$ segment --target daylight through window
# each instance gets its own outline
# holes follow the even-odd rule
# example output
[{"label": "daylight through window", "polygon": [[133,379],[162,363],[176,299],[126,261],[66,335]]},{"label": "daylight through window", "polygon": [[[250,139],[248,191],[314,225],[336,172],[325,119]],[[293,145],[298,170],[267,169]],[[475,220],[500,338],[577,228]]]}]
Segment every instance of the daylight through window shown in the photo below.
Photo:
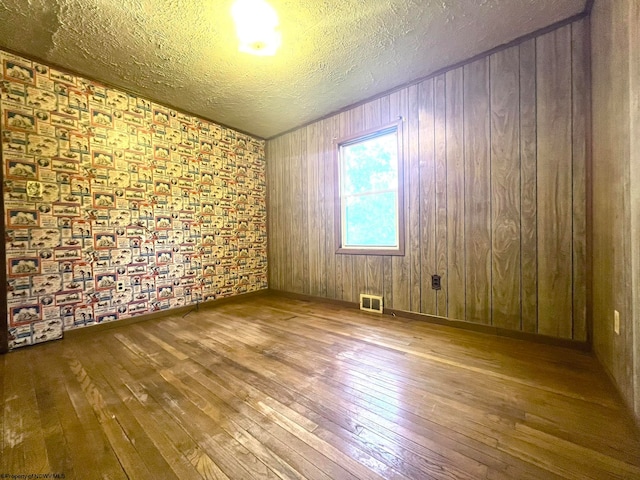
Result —
[{"label": "daylight through window", "polygon": [[399,158],[399,145],[398,124],[374,132],[344,141],[339,144],[340,225],[341,241],[338,250],[345,253],[390,254],[403,254],[401,219],[401,162]]}]

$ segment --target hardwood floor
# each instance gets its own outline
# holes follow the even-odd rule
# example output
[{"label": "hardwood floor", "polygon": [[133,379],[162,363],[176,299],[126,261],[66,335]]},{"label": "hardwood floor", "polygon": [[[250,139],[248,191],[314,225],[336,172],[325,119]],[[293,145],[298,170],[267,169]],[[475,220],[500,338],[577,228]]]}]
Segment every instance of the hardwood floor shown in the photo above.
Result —
[{"label": "hardwood floor", "polygon": [[54,343],[22,349],[0,357],[2,379],[0,383],[2,447],[0,474],[58,473],[69,479],[242,479],[259,478],[332,479],[430,478],[439,479],[579,479],[640,478],[640,435],[605,374],[591,355],[568,349],[491,336],[413,321],[270,295],[175,316],[97,331],[87,330]]}]

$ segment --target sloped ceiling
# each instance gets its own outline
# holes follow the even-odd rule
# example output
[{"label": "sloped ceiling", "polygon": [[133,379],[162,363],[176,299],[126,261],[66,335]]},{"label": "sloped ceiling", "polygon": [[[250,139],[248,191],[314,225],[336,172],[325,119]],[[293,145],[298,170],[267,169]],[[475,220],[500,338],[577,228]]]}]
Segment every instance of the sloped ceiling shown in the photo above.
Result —
[{"label": "sloped ceiling", "polygon": [[238,52],[230,12],[232,0],[0,0],[0,46],[53,64],[263,138],[267,138],[436,71],[583,11],[586,0],[270,0],[280,16],[283,45],[275,57],[257,57]]}]

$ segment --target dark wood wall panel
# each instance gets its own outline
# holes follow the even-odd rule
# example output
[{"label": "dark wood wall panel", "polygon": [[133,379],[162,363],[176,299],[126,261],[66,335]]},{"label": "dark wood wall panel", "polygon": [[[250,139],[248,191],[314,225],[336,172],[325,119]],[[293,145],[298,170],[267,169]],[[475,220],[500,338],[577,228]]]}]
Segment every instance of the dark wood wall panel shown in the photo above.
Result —
[{"label": "dark wood wall panel", "polygon": [[409,220],[406,224],[408,230],[407,243],[410,265],[409,285],[410,291],[410,311],[419,312],[421,308],[421,278],[422,274],[420,248],[420,218],[421,214],[420,207],[420,161],[419,138],[420,131],[419,118],[419,95],[418,84],[408,87],[409,100],[407,125],[408,137],[408,174],[409,178],[408,205],[407,209]]},{"label": "dark wood wall panel", "polygon": [[466,286],[466,318],[470,321],[478,323],[491,323],[491,182],[490,145],[491,139],[489,58],[484,58],[464,66],[464,73],[465,167],[465,212]]},{"label": "dark wood wall panel", "polygon": [[409,187],[409,176],[410,166],[407,160],[410,160],[408,154],[408,89],[403,89],[390,94],[390,110],[391,118],[396,119],[403,118],[402,139],[402,151],[405,161],[403,173],[404,195],[403,201],[405,217],[404,227],[405,243],[405,256],[394,256],[391,260],[392,299],[388,302],[385,301],[385,305],[396,309],[410,311],[410,306],[409,271],[410,265],[409,260],[411,253],[409,246],[410,241],[408,237],[409,225],[412,219],[408,213],[409,201],[408,203]]},{"label": "dark wood wall panel", "polygon": [[463,68],[457,68],[446,73],[446,186],[447,218],[448,292],[448,317],[459,319],[465,319],[465,303],[466,299],[465,282],[465,236],[464,221],[465,217],[464,166],[464,148],[463,87]]},{"label": "dark wood wall panel", "polygon": [[[565,338],[586,340],[586,174],[588,122],[588,85],[587,28],[582,20],[348,110],[268,142],[267,163],[269,188],[270,282],[271,288],[357,302],[361,292],[383,295],[386,307]],[[336,255],[335,205],[336,193],[336,139],[380,126],[402,117],[402,143],[404,175],[405,256]],[[442,290],[431,289],[431,276],[441,275]]]},{"label": "dark wood wall panel", "polygon": [[491,94],[491,195],[492,225],[492,325],[512,329],[520,329],[521,319],[520,249],[521,245],[520,200],[519,106],[519,49],[517,46],[498,52],[490,57]]},{"label": "dark wood wall panel", "polygon": [[571,26],[569,25],[536,38],[537,56],[537,135],[538,167],[537,196],[539,300],[538,332],[548,335],[568,338],[572,337],[572,167],[571,42]]},{"label": "dark wood wall panel", "polygon": [[419,155],[420,197],[420,241],[420,265],[422,270],[420,287],[421,291],[421,307],[420,312],[433,315],[437,314],[436,301],[436,291],[431,288],[431,274],[437,271],[436,265],[435,232],[436,219],[435,186],[435,162],[434,79],[420,83],[418,96],[419,120],[418,143]]},{"label": "dark wood wall panel", "polygon": [[586,239],[587,233],[586,214],[587,157],[590,140],[590,109],[589,44],[580,40],[588,37],[586,21],[572,24],[572,143],[573,161],[572,165],[573,225],[572,231],[573,237],[573,310],[574,317],[573,337],[582,340],[587,340],[586,312],[587,308],[587,244]]},{"label": "dark wood wall panel", "polygon": [[320,223],[323,216],[321,212],[322,206],[320,199],[320,191],[323,184],[320,180],[320,170],[321,146],[319,136],[321,129],[321,125],[317,123],[308,126],[307,132],[307,199],[308,211],[317,212],[317,215],[310,215],[308,221],[308,229],[307,234],[309,245],[309,268],[308,272],[309,282],[309,294],[315,296],[322,296],[322,279],[324,267],[323,257],[321,259],[321,233],[323,230]]},{"label": "dark wood wall panel", "polygon": [[435,202],[436,208],[436,225],[435,232],[436,254],[436,274],[441,277],[441,289],[437,291],[437,310],[436,315],[446,317],[448,313],[448,279],[447,209],[446,140],[446,88],[445,75],[439,75],[435,80],[435,138],[436,166],[435,170],[436,196]]},{"label": "dark wood wall panel", "polygon": [[535,38],[522,43],[519,47],[520,53],[520,164],[521,196],[520,200],[521,228],[521,318],[522,330],[526,332],[537,332],[537,326],[537,226],[537,128],[536,105],[536,57]]}]

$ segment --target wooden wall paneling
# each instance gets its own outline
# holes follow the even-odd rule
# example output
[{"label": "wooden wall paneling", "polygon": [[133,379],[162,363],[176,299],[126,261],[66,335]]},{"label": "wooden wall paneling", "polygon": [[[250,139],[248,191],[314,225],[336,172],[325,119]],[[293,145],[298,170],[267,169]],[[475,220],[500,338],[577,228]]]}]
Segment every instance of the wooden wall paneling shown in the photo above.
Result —
[{"label": "wooden wall paneling", "polygon": [[284,289],[288,291],[293,291],[293,282],[292,259],[293,252],[292,245],[292,237],[296,234],[292,230],[293,213],[292,202],[293,201],[291,180],[292,174],[292,153],[293,133],[289,133],[284,136],[283,160],[283,170],[282,175],[283,181],[282,186],[283,190],[282,217],[283,223],[285,227],[282,237],[283,248],[282,252],[283,258],[282,284]]},{"label": "wooden wall paneling", "polygon": [[282,230],[279,220],[279,215],[281,210],[280,203],[281,179],[279,173],[279,167],[281,160],[278,148],[282,141],[282,137],[279,137],[266,143],[266,153],[267,159],[266,164],[267,186],[269,191],[268,198],[268,207],[269,209],[267,217],[268,225],[268,266],[269,287],[275,289],[281,289],[278,276],[281,266],[281,259],[279,255],[280,243],[278,239]]},{"label": "wooden wall paneling", "polygon": [[410,171],[408,148],[408,90],[405,88],[390,94],[390,99],[391,115],[392,119],[402,117],[402,138],[403,184],[404,188],[403,203],[404,213],[405,256],[393,256],[391,260],[392,264],[392,272],[393,308],[401,310],[410,310],[409,276],[410,262],[409,257],[411,253],[408,247],[409,237],[409,229],[408,224],[410,220],[406,212],[409,204],[409,169]]},{"label": "wooden wall paneling", "polygon": [[336,191],[336,165],[335,150],[339,127],[339,117],[335,116],[331,118],[323,120],[323,161],[324,165],[325,219],[324,227],[325,231],[326,278],[327,282],[327,297],[336,299],[340,298],[336,287],[337,277],[337,271],[340,267],[339,261],[340,255],[336,255],[336,243],[338,234],[335,230],[335,221],[334,217],[335,213]]},{"label": "wooden wall paneling", "polygon": [[[276,183],[274,174],[273,161],[266,160],[265,167],[266,187],[267,191],[266,196],[267,215],[266,219],[267,223],[267,248],[268,264],[270,264],[274,261],[273,250],[274,246],[272,241],[272,237],[271,233],[275,233],[276,229],[273,220],[273,210],[275,199],[274,199]],[[266,142],[265,149],[265,159],[271,159],[272,157],[271,152],[273,151],[273,147],[270,142]],[[273,274],[273,268],[269,267],[268,270],[268,284],[269,288],[273,288],[272,276]]]},{"label": "wooden wall paneling", "polygon": [[[393,306],[393,302],[392,257],[387,255],[382,257],[382,271],[383,293],[384,303],[385,307],[389,307]],[[397,116],[392,118],[391,95],[387,95],[382,98],[381,107],[381,116],[384,124],[387,124],[397,120]]]},{"label": "wooden wall paneling", "polygon": [[519,47],[513,47],[493,54],[490,58],[491,92],[491,181],[492,225],[492,325],[500,327],[520,330],[521,315],[520,262],[520,183],[519,96]]},{"label": "wooden wall paneling", "polygon": [[299,177],[300,173],[296,164],[296,155],[300,147],[298,143],[300,132],[296,131],[289,134],[289,151],[287,159],[287,170],[286,175],[288,180],[286,209],[287,219],[287,225],[289,225],[289,235],[287,241],[287,271],[286,282],[288,291],[298,291],[296,280],[299,275],[299,270],[300,264],[299,260],[300,252],[300,243],[298,223],[299,211],[299,203],[297,202]]},{"label": "wooden wall paneling", "polygon": [[421,301],[420,312],[432,315],[437,315],[436,300],[436,291],[431,288],[431,275],[437,272],[436,263],[436,228],[435,157],[434,85],[434,79],[429,79],[419,84],[418,100],[419,104],[419,144],[420,212],[420,264],[422,273],[421,278]]},{"label": "wooden wall paneling", "polygon": [[537,66],[537,137],[538,167],[537,197],[538,253],[538,333],[569,339],[572,335],[572,215],[571,106],[571,26],[566,26],[536,38]]},{"label": "wooden wall paneling", "polygon": [[436,191],[436,224],[435,228],[436,236],[436,265],[437,273],[441,278],[441,289],[437,291],[437,316],[448,317],[448,273],[447,210],[447,144],[446,131],[447,117],[446,106],[447,86],[445,74],[435,77],[435,169]]},{"label": "wooden wall paneling", "polygon": [[[379,255],[367,255],[365,260],[366,264],[366,292],[375,295],[383,295],[383,278],[382,274],[383,268],[383,257]],[[364,130],[380,127],[388,122],[383,120],[382,104],[385,99],[388,105],[388,97],[383,97],[364,104]]]},{"label": "wooden wall paneling", "polygon": [[[556,30],[345,111],[306,127],[301,138],[293,131],[269,142],[269,174],[276,185],[270,187],[270,244],[271,278],[274,288],[356,302],[361,291],[383,295],[386,307],[419,312],[565,338],[587,339],[586,311],[586,187],[589,117],[589,66],[585,43],[588,25],[583,20]],[[336,254],[337,235],[335,219],[336,179],[336,139],[388,123],[403,117],[405,257]],[[441,275],[442,290],[431,290],[431,274]]]},{"label": "wooden wall paneling", "polygon": [[409,283],[410,311],[419,312],[421,307],[421,273],[420,236],[420,220],[421,216],[420,203],[420,184],[419,115],[419,96],[418,83],[408,87],[408,116],[407,127],[408,146],[407,148],[409,160],[407,167],[408,184],[404,187],[408,189],[409,200],[405,210],[408,214],[408,225],[406,238],[409,255]]},{"label": "wooden wall paneling", "polygon": [[586,172],[589,136],[590,96],[590,82],[588,76],[589,69],[588,30],[588,20],[584,19],[571,24],[572,66],[572,141],[573,209],[572,213],[573,225],[573,339],[587,341],[586,305],[587,301],[587,260],[586,223],[587,217],[586,208],[587,204],[586,197],[587,176]]},{"label": "wooden wall paneling", "polygon": [[[367,292],[367,259],[365,255],[354,255],[352,259],[353,265],[353,287],[352,297],[353,301],[359,301],[359,294]],[[364,105],[361,105],[350,110],[350,118],[351,132],[355,134],[366,131],[366,122],[365,118]]]},{"label": "wooden wall paneling", "polygon": [[300,155],[298,163],[302,169],[300,173],[300,190],[299,197],[301,201],[302,220],[299,224],[300,235],[302,239],[302,253],[304,262],[301,274],[302,278],[302,293],[308,294],[310,287],[310,278],[308,274],[309,268],[309,244],[308,225],[310,214],[307,191],[310,187],[307,175],[308,165],[308,157],[307,150],[308,146],[307,139],[307,129],[306,128],[301,133],[300,141],[301,145]]},{"label": "wooden wall paneling", "polygon": [[305,213],[308,219],[306,236],[308,237],[309,252],[308,259],[309,267],[308,271],[309,285],[309,294],[315,296],[321,296],[321,272],[324,268],[320,262],[320,237],[321,227],[320,223],[321,213],[320,196],[319,192],[323,185],[319,177],[319,159],[321,152],[320,148],[319,135],[321,127],[321,123],[318,122],[308,125],[306,131],[307,157],[307,189],[306,193],[307,197],[307,208]]},{"label": "wooden wall paneling", "polygon": [[520,200],[521,226],[521,329],[526,332],[537,332],[537,195],[537,176],[536,113],[536,49],[535,38],[522,43],[519,47],[520,51],[520,164],[521,196]]},{"label": "wooden wall paneling", "polygon": [[465,213],[464,174],[464,133],[463,104],[463,67],[448,71],[445,75],[447,92],[446,99],[446,158],[447,212],[448,296],[448,316],[454,319],[465,320],[465,243],[464,220]]},{"label": "wooden wall paneling", "polygon": [[286,230],[287,212],[284,206],[285,205],[288,186],[288,181],[286,176],[288,156],[285,152],[285,147],[288,147],[286,135],[281,138],[281,147],[278,161],[279,165],[278,173],[280,182],[279,195],[279,203],[278,222],[280,225],[280,230],[279,239],[274,239],[274,243],[279,240],[280,248],[279,246],[280,266],[281,266],[279,274],[278,282],[282,289],[286,289],[285,280],[286,270],[288,266],[286,256],[287,239],[285,235]]},{"label": "wooden wall paneling", "polygon": [[326,236],[327,228],[326,217],[327,201],[326,197],[325,174],[326,166],[324,161],[325,143],[325,121],[317,122],[316,142],[317,140],[317,170],[316,174],[317,182],[317,209],[315,212],[310,210],[310,214],[317,217],[315,225],[317,229],[318,240],[318,265],[319,269],[318,274],[318,296],[323,297],[327,297],[327,273],[329,270],[328,260],[326,254]]},{"label": "wooden wall paneling", "polygon": [[489,58],[484,58],[464,66],[464,122],[465,206],[466,313],[466,321],[486,324],[491,322],[491,189],[490,138],[491,118],[490,109]]},{"label": "wooden wall paneling", "polygon": [[308,230],[309,212],[308,214],[307,175],[309,158],[307,154],[307,127],[295,131],[295,152],[292,159],[292,169],[295,173],[294,182],[294,198],[295,208],[293,222],[296,228],[296,237],[297,241],[293,243],[294,261],[293,269],[294,273],[294,286],[296,292],[303,293],[309,293],[309,241]]},{"label": "wooden wall paneling", "polygon": [[272,195],[270,195],[270,206],[268,214],[268,218],[270,218],[269,241],[269,270],[270,288],[281,289],[282,285],[280,281],[280,272],[282,268],[282,259],[280,255],[280,249],[283,243],[279,240],[282,231],[282,227],[280,219],[281,213],[281,203],[282,179],[280,174],[283,160],[281,156],[278,147],[284,142],[281,136],[267,143],[268,154],[267,161],[267,166],[271,165],[270,170],[266,173],[271,175],[268,181],[272,186]]},{"label": "wooden wall paneling", "polygon": [[[336,287],[339,299],[347,301],[353,301],[353,259],[352,255],[344,254],[339,254],[337,257]],[[339,131],[338,140],[351,134],[350,117],[350,111],[345,111],[339,114]],[[336,188],[338,188],[338,184],[336,180]],[[338,192],[336,198],[340,197]],[[340,266],[338,269],[338,263]]]},{"label": "wooden wall paneling", "polygon": [[[637,286],[633,290],[630,300],[633,306],[632,341],[630,349],[633,354],[632,364],[634,408],[636,424],[640,426],[640,313],[638,309],[640,304],[640,275],[640,60],[637,47],[640,43],[640,4],[636,2],[629,2],[628,8],[629,28],[629,45],[633,46],[629,56],[629,79],[630,111],[630,172],[631,234],[632,262],[631,267],[632,285]],[[586,35],[589,39],[590,24],[587,20],[585,23]],[[591,241],[589,237],[587,244],[588,248],[587,258],[590,258]],[[591,273],[588,268],[587,285],[591,279]],[[591,167],[591,157],[587,164]],[[590,124],[587,131],[591,132]],[[590,78],[587,85],[591,85]],[[590,290],[587,297],[591,297]],[[588,191],[588,199],[591,193]],[[587,172],[591,172],[588,167]]]}]

